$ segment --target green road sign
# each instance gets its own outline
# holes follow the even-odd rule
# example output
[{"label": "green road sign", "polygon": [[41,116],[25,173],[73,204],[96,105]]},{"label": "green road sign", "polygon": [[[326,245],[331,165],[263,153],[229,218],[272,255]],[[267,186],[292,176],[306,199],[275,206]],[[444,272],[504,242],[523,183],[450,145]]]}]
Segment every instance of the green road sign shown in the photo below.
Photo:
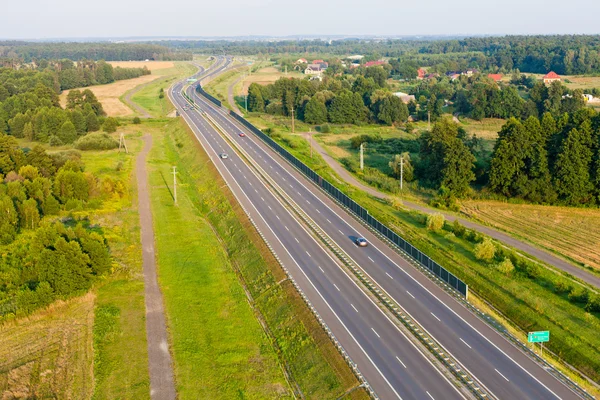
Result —
[{"label": "green road sign", "polygon": [[528,335],[528,342],[533,343],[543,342],[547,342],[549,341],[550,333],[549,331],[539,331],[535,332],[529,332]]}]

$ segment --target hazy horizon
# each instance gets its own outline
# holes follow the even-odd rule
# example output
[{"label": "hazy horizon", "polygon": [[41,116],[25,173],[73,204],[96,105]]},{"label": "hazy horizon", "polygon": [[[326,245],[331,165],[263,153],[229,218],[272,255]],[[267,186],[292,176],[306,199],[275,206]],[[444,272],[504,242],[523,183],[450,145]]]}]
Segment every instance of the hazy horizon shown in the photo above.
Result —
[{"label": "hazy horizon", "polygon": [[333,0],[312,5],[291,7],[287,4],[270,0],[224,0],[218,3],[200,4],[196,1],[182,0],[165,7],[163,2],[147,0],[104,0],[100,7],[73,0],[57,0],[50,4],[45,0],[9,3],[0,17],[0,38],[17,40],[80,39],[91,38],[100,39],[136,37],[229,37],[262,36],[266,37],[347,36],[446,36],[565,34],[600,34],[596,19],[600,12],[600,1],[574,0],[569,3],[569,10],[586,10],[577,14],[577,18],[570,18],[565,9],[541,0],[507,0],[499,6],[483,4],[475,0],[468,0],[458,3],[445,0],[432,0],[424,6],[417,2],[405,4],[396,1],[372,0],[366,8],[359,0]]}]

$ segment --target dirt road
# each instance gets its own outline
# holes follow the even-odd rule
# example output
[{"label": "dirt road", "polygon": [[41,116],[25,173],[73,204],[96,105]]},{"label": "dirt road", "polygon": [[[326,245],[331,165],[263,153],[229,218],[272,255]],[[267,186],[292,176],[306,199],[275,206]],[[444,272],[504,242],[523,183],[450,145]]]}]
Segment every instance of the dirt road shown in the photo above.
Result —
[{"label": "dirt road", "polygon": [[150,203],[148,176],[146,165],[146,158],[152,146],[152,138],[149,134],[142,138],[144,143],[143,148],[136,160],[136,172],[138,188],[138,196],[141,231],[141,240],[143,255],[143,268],[145,288],[146,320],[150,381],[150,394],[152,399],[159,400],[171,400],[176,398],[176,394],[171,356],[169,352],[162,294],[158,285],[155,257],[153,224]]}]

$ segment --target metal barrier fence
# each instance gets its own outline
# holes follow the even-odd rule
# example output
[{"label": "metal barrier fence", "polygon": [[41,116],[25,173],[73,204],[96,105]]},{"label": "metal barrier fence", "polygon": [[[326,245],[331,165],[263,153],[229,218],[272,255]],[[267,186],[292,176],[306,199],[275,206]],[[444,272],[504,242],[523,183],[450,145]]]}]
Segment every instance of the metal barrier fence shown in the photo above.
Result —
[{"label": "metal barrier fence", "polygon": [[[440,279],[466,297],[468,293],[468,285],[462,281],[450,272],[401,237],[389,228],[370,215],[366,209],[357,203],[322,177],[264,133],[242,117],[230,110],[228,113],[240,123],[250,130],[273,149],[293,165],[307,177],[335,199],[350,210],[366,223],[411,256]],[[214,103],[220,106],[221,102],[206,93],[199,85],[197,90]]]},{"label": "metal barrier fence", "polygon": [[219,107],[223,106],[222,105],[222,102],[211,95],[205,91],[204,90],[199,83],[196,88],[196,92],[197,91],[213,103]]}]

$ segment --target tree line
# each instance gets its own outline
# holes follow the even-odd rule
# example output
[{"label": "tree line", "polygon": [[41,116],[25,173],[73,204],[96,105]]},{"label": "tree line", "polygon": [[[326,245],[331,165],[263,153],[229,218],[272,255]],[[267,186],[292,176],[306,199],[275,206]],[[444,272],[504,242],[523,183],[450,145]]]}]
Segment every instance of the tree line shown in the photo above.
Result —
[{"label": "tree line", "polygon": [[88,133],[97,131],[102,128],[107,132],[114,132],[117,125],[115,118],[105,118],[105,113],[101,104],[97,99],[92,91],[86,89],[82,91],[74,89],[68,92],[66,110],[60,106],[57,91],[57,75],[51,71],[45,70],[14,70],[0,67],[0,133],[6,133],[18,138],[27,138],[28,140],[46,142],[55,146],[72,143]]},{"label": "tree line", "polygon": [[87,59],[92,60],[125,61],[133,60],[142,61],[147,59],[152,60],[192,60],[192,53],[183,51],[175,51],[163,45],[142,43],[115,43],[99,42],[77,43],[72,42],[66,43],[40,43],[17,41],[0,41],[0,59],[19,59],[23,62],[27,63],[39,61],[43,59],[50,60],[64,59],[77,60]]},{"label": "tree line", "polygon": [[74,227],[67,227],[55,218],[63,210],[81,210],[95,198],[100,199],[104,196],[124,195],[125,186],[108,178],[101,180],[91,174],[84,172],[84,166],[77,154],[71,151],[48,154],[40,145],[28,150],[20,148],[15,138],[0,133],[0,245],[3,255],[0,259],[0,276],[4,277],[0,290],[0,317],[9,314],[24,315],[53,301],[89,289],[94,279],[110,269],[111,261],[107,244],[100,231],[95,232],[79,224]]},{"label": "tree line", "polygon": [[248,111],[253,112],[264,112],[275,115],[291,116],[293,109],[297,119],[313,124],[322,124],[328,122],[339,124],[362,124],[370,122],[390,125],[407,121],[409,115],[407,106],[396,96],[389,91],[386,82],[388,73],[383,67],[373,67],[356,71],[353,75],[327,76],[321,81],[316,80],[312,81],[301,79],[286,79],[282,78],[272,84],[264,86],[254,83],[249,86],[248,93]]},{"label": "tree line", "polygon": [[[535,203],[579,206],[600,204],[600,114],[588,107],[571,113],[565,113],[556,117],[547,111],[540,117],[531,116],[526,119],[510,118],[502,127],[492,153],[489,157],[482,151],[481,142],[476,137],[469,137],[463,129],[447,117],[435,123],[431,131],[424,132],[417,141],[419,150],[404,143],[401,150],[419,154],[414,166],[415,176],[421,184],[438,189],[438,196],[434,202],[451,207],[455,198],[476,195],[490,196],[497,195],[510,198],[521,198]],[[475,181],[482,190],[475,194],[472,185]],[[360,137],[357,141],[369,141]]]}]

